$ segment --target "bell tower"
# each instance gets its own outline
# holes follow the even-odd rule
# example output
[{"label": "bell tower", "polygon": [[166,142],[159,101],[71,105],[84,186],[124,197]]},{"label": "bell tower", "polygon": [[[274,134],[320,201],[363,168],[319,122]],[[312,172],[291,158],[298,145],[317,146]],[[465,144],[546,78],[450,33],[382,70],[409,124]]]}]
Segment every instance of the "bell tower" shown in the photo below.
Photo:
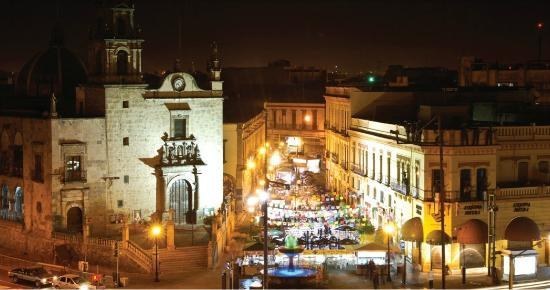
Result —
[{"label": "bell tower", "polygon": [[134,21],[134,6],[133,1],[98,1],[98,16],[96,25],[90,31],[90,44],[88,56],[88,70],[91,82],[99,83],[122,84],[127,84],[142,83],[142,47],[144,41],[141,36],[141,28]]},{"label": "bell tower", "polygon": [[214,90],[220,90],[220,92],[223,88],[223,81],[221,81],[221,62],[219,58],[218,47],[216,42],[213,42],[211,46],[211,56],[208,65],[209,76],[211,81],[211,89]]}]

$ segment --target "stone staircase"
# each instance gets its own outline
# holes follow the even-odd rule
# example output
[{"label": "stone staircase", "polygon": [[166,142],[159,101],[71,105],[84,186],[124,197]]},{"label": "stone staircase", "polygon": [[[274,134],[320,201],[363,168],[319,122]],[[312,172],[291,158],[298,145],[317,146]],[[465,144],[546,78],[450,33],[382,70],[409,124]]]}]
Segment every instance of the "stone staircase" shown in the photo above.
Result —
[{"label": "stone staircase", "polygon": [[[208,253],[207,251],[208,247],[206,246],[196,246],[180,248],[173,250],[159,249],[159,260],[160,264],[159,269],[160,273],[164,275],[169,274],[175,274],[192,272],[203,271],[207,269],[208,265]],[[154,259],[154,250],[149,251]]]}]

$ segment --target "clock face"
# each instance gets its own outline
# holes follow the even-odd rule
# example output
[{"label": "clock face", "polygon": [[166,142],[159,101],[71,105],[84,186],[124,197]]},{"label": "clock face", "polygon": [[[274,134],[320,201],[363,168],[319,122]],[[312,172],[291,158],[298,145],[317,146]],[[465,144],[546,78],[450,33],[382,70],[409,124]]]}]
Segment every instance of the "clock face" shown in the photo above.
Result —
[{"label": "clock face", "polygon": [[185,80],[181,77],[176,77],[172,82],[172,83],[174,90],[179,91],[183,91],[185,87]]}]

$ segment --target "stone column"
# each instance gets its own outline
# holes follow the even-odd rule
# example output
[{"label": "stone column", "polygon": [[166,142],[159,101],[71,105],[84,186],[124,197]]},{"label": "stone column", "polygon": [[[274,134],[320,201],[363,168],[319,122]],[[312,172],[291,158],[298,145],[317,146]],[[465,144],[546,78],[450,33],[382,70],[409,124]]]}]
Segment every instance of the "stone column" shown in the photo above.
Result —
[{"label": "stone column", "polygon": [[122,241],[125,242],[129,240],[129,228],[128,224],[125,219],[123,226],[122,227]]},{"label": "stone column", "polygon": [[167,248],[169,250],[175,250],[175,225],[173,220],[174,216],[174,209],[169,209],[169,217],[167,222],[166,223],[166,228]]}]

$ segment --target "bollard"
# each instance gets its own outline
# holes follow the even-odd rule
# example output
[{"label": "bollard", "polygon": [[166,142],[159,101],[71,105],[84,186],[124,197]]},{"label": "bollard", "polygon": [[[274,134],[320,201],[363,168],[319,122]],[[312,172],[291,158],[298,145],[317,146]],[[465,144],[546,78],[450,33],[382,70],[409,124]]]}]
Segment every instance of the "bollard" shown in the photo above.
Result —
[{"label": "bollard", "polygon": [[466,284],[466,268],[464,266],[461,268],[462,278],[462,284]]}]

